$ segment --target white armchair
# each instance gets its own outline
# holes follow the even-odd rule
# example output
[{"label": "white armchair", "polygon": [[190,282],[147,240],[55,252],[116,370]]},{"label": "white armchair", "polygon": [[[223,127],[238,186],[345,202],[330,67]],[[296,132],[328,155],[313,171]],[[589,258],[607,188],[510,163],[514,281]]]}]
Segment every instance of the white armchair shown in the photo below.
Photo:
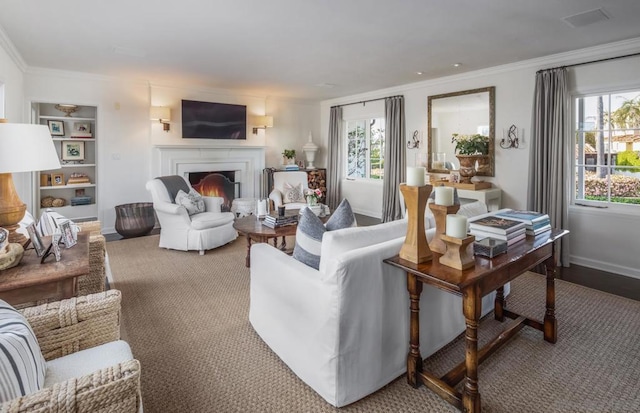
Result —
[{"label": "white armchair", "polygon": [[[147,182],[146,187],[151,193],[153,201],[153,205],[161,227],[159,247],[186,251],[191,250],[198,250],[201,256],[207,250],[229,243],[237,238],[237,233],[233,226],[234,214],[230,212],[221,212],[222,197],[203,197],[205,204],[205,212],[189,215],[187,210],[184,206],[176,204],[165,183],[157,177]],[[186,185],[186,192],[190,191],[191,187],[186,179],[181,178]]]},{"label": "white armchair", "polygon": [[[274,208],[284,205],[286,209],[300,209],[306,205],[306,201],[304,198],[305,193],[308,189],[308,177],[306,172],[301,171],[287,172],[273,172],[273,187],[269,197],[273,203]],[[288,199],[287,194],[293,194],[291,188],[301,189],[301,197],[295,200]]]}]

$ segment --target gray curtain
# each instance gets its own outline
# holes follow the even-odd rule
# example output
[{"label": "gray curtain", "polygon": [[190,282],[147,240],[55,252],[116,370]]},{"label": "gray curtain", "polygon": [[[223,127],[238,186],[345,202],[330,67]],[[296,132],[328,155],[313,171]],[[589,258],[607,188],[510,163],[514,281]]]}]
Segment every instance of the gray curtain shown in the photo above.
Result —
[{"label": "gray curtain", "polygon": [[406,162],[405,133],[405,121],[404,100],[403,96],[385,98],[385,140],[384,163],[383,198],[382,211],[382,222],[387,222],[403,218],[400,204],[399,184],[405,180]]},{"label": "gray curtain", "polygon": [[328,138],[328,157],[327,180],[327,204],[333,212],[340,202],[340,184],[342,173],[342,144],[340,138],[341,134],[342,116],[342,107],[331,107],[330,116]]},{"label": "gray curtain", "polygon": [[[568,229],[568,207],[571,195],[571,154],[575,145],[570,133],[571,117],[571,108],[568,87],[568,75],[565,67],[537,72],[536,79],[533,110],[527,206],[529,210],[538,211],[549,215],[553,228]],[[564,237],[555,250],[562,266],[569,266],[569,250],[568,237]]]}]

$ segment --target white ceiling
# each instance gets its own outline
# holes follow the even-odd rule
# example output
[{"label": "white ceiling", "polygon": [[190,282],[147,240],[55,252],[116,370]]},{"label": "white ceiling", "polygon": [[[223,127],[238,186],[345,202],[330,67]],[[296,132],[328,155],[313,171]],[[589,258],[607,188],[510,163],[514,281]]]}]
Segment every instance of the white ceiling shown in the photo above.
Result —
[{"label": "white ceiling", "polygon": [[[28,66],[146,79],[156,84],[193,85],[232,90],[264,96],[276,96],[303,99],[325,99],[354,94],[633,38],[640,37],[640,0],[238,0],[109,0],[58,0],[54,1],[0,0],[0,25]],[[574,28],[562,18],[602,7],[610,19]],[[455,69],[452,64],[458,62],[463,65]]]}]

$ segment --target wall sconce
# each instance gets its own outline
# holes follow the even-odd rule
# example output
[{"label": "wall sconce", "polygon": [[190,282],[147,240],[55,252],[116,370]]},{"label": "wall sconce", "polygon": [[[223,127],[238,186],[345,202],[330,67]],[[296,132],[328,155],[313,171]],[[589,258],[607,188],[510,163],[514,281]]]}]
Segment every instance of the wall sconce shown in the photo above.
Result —
[{"label": "wall sconce", "polygon": [[419,131],[415,130],[412,137],[412,140],[407,142],[407,148],[410,149],[419,149],[420,145],[420,140]]},{"label": "wall sconce", "polygon": [[[519,147],[518,129],[515,125],[511,125],[507,131],[503,130],[503,136],[500,142],[500,147],[504,149],[517,148]],[[523,131],[519,134],[523,136]]]},{"label": "wall sconce", "polygon": [[253,134],[257,134],[259,128],[260,129],[264,129],[273,127],[273,117],[271,116],[256,116],[254,119],[254,124],[257,125],[253,127]]},{"label": "wall sconce", "polygon": [[163,126],[163,130],[167,133],[170,129],[170,125],[169,123],[171,119],[170,116],[171,112],[169,107],[155,106],[150,107],[150,120],[158,120]]}]

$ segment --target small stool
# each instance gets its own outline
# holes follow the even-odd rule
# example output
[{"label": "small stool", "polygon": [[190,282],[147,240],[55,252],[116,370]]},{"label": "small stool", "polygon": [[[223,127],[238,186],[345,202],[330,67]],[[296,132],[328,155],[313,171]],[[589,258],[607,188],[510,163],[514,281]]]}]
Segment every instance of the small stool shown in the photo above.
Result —
[{"label": "small stool", "polygon": [[257,202],[255,198],[236,198],[232,201],[231,212],[238,218],[249,216],[254,214],[256,206],[256,202]]}]

